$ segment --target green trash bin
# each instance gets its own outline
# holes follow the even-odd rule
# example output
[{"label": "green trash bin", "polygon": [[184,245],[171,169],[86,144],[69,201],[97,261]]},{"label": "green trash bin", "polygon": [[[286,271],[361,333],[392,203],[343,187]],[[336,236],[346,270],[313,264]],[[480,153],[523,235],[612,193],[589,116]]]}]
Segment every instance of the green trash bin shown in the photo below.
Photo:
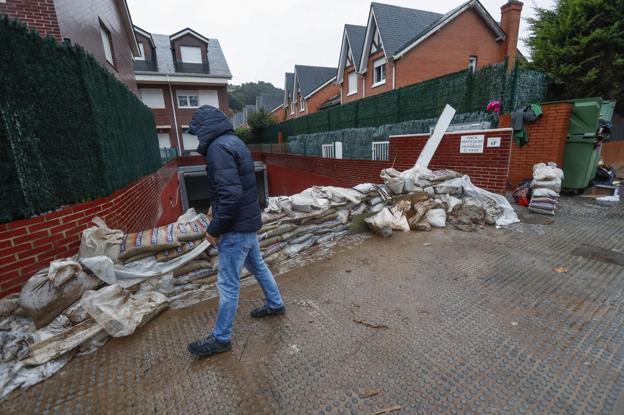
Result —
[{"label": "green trash bin", "polygon": [[595,176],[600,159],[601,145],[604,138],[596,135],[600,119],[611,121],[615,105],[615,101],[604,101],[600,98],[587,98],[572,101],[573,107],[565,149],[563,166],[564,176],[562,187],[566,189],[573,189],[578,190],[586,188]]}]

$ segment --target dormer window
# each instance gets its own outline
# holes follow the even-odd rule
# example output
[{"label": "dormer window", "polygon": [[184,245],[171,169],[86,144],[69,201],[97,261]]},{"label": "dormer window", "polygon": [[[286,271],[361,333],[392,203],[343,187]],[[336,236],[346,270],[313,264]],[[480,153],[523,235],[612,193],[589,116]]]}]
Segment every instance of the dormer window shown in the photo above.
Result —
[{"label": "dormer window", "polygon": [[134,59],[139,60],[145,60],[145,50],[143,42],[138,42],[139,50],[139,56],[138,56]]},{"label": "dormer window", "polygon": [[199,64],[203,63],[201,51],[201,47],[189,46],[180,46],[181,61],[185,63],[194,63]]}]

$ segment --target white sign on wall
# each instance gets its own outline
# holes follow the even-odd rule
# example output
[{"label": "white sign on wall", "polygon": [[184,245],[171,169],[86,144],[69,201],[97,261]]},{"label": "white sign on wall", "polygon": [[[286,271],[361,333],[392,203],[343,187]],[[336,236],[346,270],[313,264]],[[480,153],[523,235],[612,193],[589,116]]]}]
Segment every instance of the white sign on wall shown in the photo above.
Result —
[{"label": "white sign on wall", "polygon": [[484,140],[485,136],[483,135],[467,135],[465,136],[461,136],[460,147],[460,153],[483,153],[484,144]]},{"label": "white sign on wall", "polygon": [[501,145],[501,137],[488,137],[487,142],[487,147],[500,147]]}]

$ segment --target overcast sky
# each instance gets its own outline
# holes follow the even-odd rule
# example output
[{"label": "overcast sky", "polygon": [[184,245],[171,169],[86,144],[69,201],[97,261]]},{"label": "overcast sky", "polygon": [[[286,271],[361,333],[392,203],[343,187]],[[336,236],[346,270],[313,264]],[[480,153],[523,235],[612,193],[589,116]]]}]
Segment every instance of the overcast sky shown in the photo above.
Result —
[{"label": "overcast sky", "polygon": [[[370,4],[368,0],[248,0],[204,1],[200,0],[127,0],[134,24],[152,33],[172,34],[188,26],[208,38],[217,38],[220,42],[233,75],[232,84],[263,80],[283,88],[284,72],[292,71],[295,64],[337,67],[344,23],[366,25]],[[382,0],[379,2],[442,13],[447,12],[460,4],[465,0]],[[480,0],[496,20],[500,20],[500,8],[507,0]],[[533,8],[536,0],[526,0],[522,14],[521,37],[527,36],[527,25],[525,18],[533,15]],[[555,0],[539,0],[540,7],[553,7]],[[520,42],[520,51],[527,53],[525,46]]]}]

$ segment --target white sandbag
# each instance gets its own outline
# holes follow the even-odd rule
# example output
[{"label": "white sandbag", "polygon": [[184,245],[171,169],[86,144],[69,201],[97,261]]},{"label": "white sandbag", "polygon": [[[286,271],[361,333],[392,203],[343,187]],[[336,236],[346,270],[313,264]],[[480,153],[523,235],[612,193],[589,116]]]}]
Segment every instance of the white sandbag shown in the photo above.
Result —
[{"label": "white sandbag", "polygon": [[365,195],[367,195],[376,191],[376,185],[371,183],[363,183],[357,185],[353,187],[353,189]]},{"label": "white sandbag", "polygon": [[406,232],[409,232],[410,228],[406,217],[396,206],[391,208],[385,208],[375,215],[369,218],[365,219],[365,221],[373,231],[381,233],[384,228],[389,228],[394,230],[398,230]]},{"label": "white sandbag", "polygon": [[446,225],[446,211],[443,209],[430,209],[426,215],[426,219],[431,226],[437,228],[444,228]]},{"label": "white sandbag", "polygon": [[432,171],[427,168],[426,168],[418,166],[415,166],[411,168],[400,173],[400,177],[407,178],[411,178],[415,181],[419,180],[420,177],[424,175],[430,174],[431,172]]},{"label": "white sandbag", "polygon": [[561,192],[561,181],[560,179],[550,180],[536,180],[534,179],[531,183],[531,188],[536,189],[549,189],[554,191],[558,193]]},{"label": "white sandbag", "polygon": [[473,185],[470,179],[470,177],[465,175],[462,179],[463,181],[463,191],[465,196],[486,202],[489,201],[493,201],[501,209],[502,213],[495,218],[496,224],[501,226],[508,225],[519,222],[518,217],[508,200],[503,196],[485,190]]},{"label": "white sandbag", "polygon": [[535,197],[551,197],[555,198],[559,197],[559,193],[551,189],[545,188],[540,188],[536,189],[533,189],[532,196]]},{"label": "white sandbag", "polygon": [[364,195],[358,191],[350,188],[345,188],[330,186],[324,186],[319,189],[322,194],[328,197],[331,202],[338,203],[350,202],[355,203],[360,203],[361,200],[364,199]]},{"label": "white sandbag", "polygon": [[404,180],[404,187],[403,191],[406,192],[412,192],[414,189],[414,178],[410,177],[406,177]]},{"label": "white sandbag", "polygon": [[533,179],[540,181],[545,180],[543,181],[557,180],[562,181],[564,177],[563,170],[559,169],[556,164],[551,162],[547,164],[543,163],[538,163],[533,166]]},{"label": "white sandbag", "polygon": [[315,236],[311,236],[310,238],[301,243],[297,244],[289,245],[284,248],[283,252],[290,257],[300,252],[309,248],[315,244],[318,239],[319,238]]},{"label": "white sandbag", "polygon": [[376,213],[381,211],[387,205],[383,202],[382,202],[370,207],[369,212],[371,212]]},{"label": "white sandbag", "polygon": [[81,242],[79,252],[79,258],[86,258],[100,255],[104,255],[115,261],[118,259],[120,252],[120,246],[123,240],[123,231],[110,229],[102,219],[96,216],[92,221],[95,225],[84,230],[81,235]]},{"label": "white sandbag", "polygon": [[[79,299],[85,291],[93,289],[99,285],[99,281],[83,272],[79,263],[72,260],[58,260],[51,263],[49,269],[39,271],[26,282],[20,293],[19,304],[25,311],[28,316],[32,318],[38,328],[47,324],[57,317],[61,312]],[[112,262],[110,258],[101,256],[107,259]]]},{"label": "white sandbag", "polygon": [[326,199],[318,197],[318,196],[313,188],[309,188],[298,194],[289,197],[292,205],[293,211],[309,213],[316,209],[326,209],[330,207],[330,201]]},{"label": "white sandbag", "polygon": [[461,195],[463,191],[463,181],[461,177],[455,178],[450,180],[444,181],[444,182],[434,186],[435,192],[437,194],[442,194]]},{"label": "white sandbag", "polygon": [[392,193],[396,194],[400,194],[404,192],[405,177],[402,177],[400,172],[393,168],[388,168],[381,171],[380,176],[384,181],[384,184],[389,188]]},{"label": "white sandbag", "polygon": [[117,284],[103,288],[97,291],[89,291],[83,295],[83,305],[88,314],[109,334],[114,337],[122,337],[130,335],[140,326],[144,324],[166,308],[169,302],[166,296],[157,292],[138,292],[134,295]]}]

